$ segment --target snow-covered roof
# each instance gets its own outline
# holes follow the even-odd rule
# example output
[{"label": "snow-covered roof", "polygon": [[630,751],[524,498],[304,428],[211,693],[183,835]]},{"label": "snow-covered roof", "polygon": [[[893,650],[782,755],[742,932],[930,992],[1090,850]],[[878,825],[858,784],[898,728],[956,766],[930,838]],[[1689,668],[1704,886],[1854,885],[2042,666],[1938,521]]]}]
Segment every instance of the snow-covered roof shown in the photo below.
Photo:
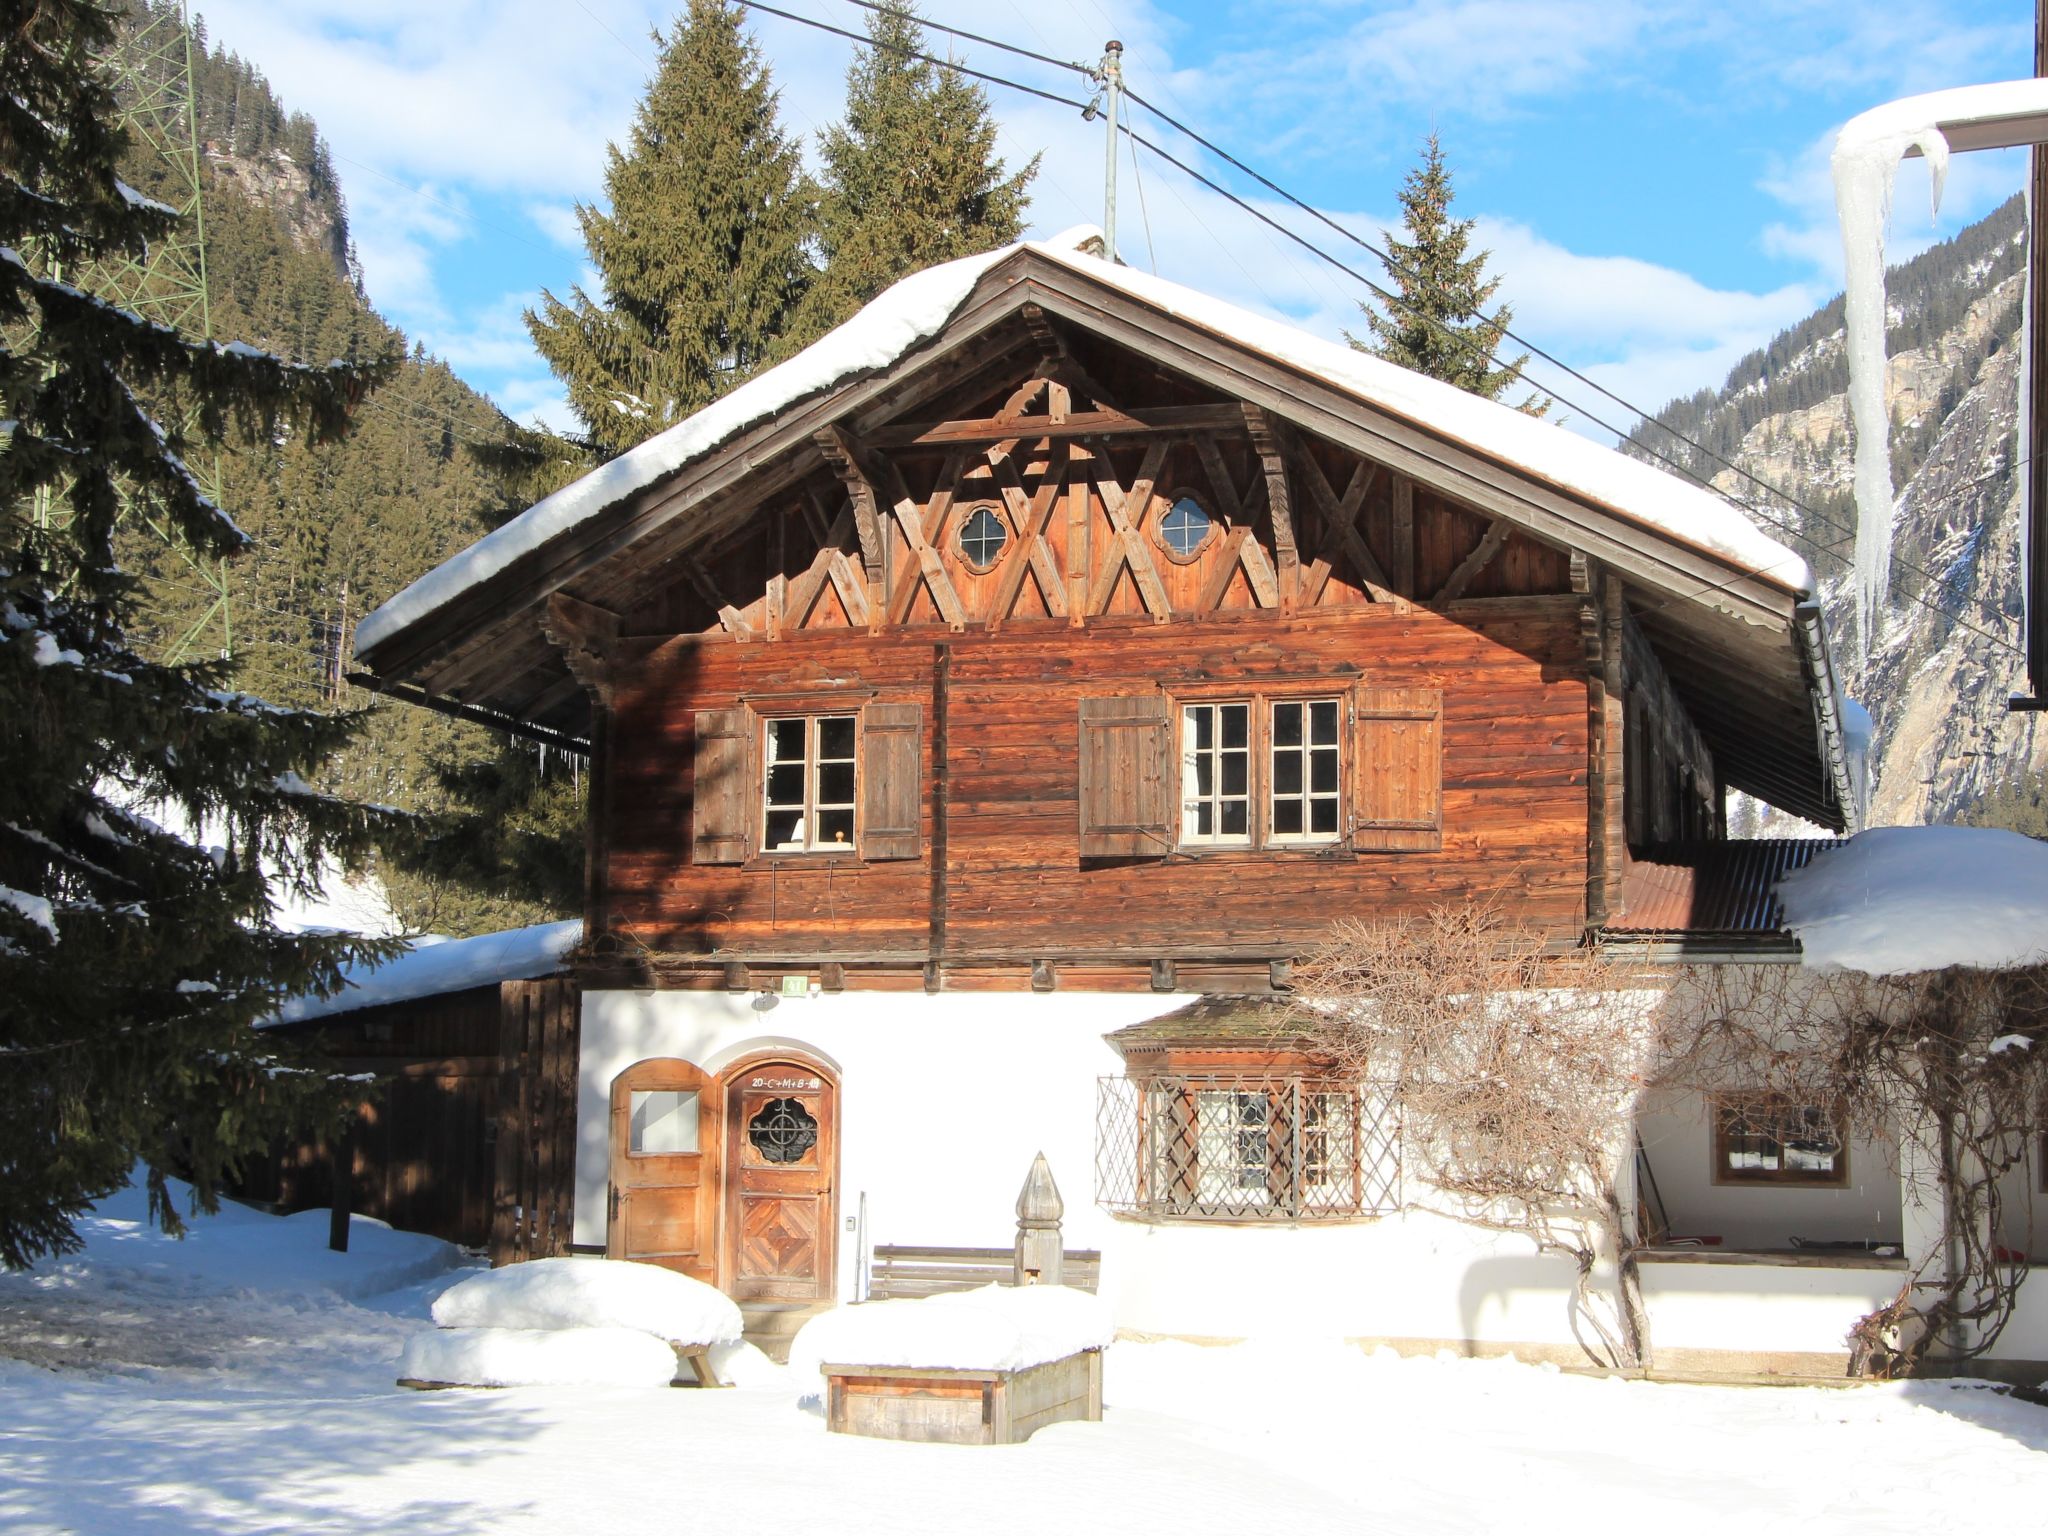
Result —
[{"label": "snow-covered roof", "polygon": [[851,377],[889,366],[941,330],[984,274],[1019,250],[1028,250],[1203,329],[1321,380],[1367,403],[1600,505],[1649,530],[1711,554],[1790,592],[1809,594],[1815,581],[1804,559],[1758,530],[1742,512],[1717,496],[1561,427],[1161,278],[1084,253],[1082,246],[1100,243],[1100,232],[1084,226],[1056,236],[934,266],[901,280],[820,341],[536,505],[415,582],[369,615],[357,629],[358,649],[367,652],[557,537],[703,457],[752,425]]},{"label": "snow-covered roof", "polygon": [[1997,829],[1954,827],[1896,827],[1866,830],[1780,881],[1777,894],[1808,966],[1893,975],[1963,966],[1992,970],[2048,962],[2048,842]]},{"label": "snow-covered roof", "polygon": [[375,968],[355,964],[347,968],[348,986],[332,997],[301,996],[288,1000],[264,1026],[286,1025],[369,1007],[392,1004],[506,981],[544,977],[560,970],[564,956],[582,939],[582,921],[572,920],[454,940],[422,939],[407,953]]}]

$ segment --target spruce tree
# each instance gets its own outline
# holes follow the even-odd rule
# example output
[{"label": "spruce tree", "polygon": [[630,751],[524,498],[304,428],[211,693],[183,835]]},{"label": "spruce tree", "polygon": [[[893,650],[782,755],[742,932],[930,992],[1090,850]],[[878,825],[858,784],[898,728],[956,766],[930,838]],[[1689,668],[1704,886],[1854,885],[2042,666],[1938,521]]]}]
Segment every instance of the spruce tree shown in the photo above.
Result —
[{"label": "spruce tree", "polygon": [[896,280],[932,264],[1014,242],[1021,231],[1040,155],[1011,175],[995,151],[998,128],[983,90],[960,73],[912,55],[931,52],[913,7],[892,0],[867,18],[871,47],[857,50],[848,71],[845,120],[820,134],[823,175],[820,242],[825,263],[798,328],[810,340],[842,321]]},{"label": "spruce tree", "polygon": [[[1405,239],[1383,230],[1389,258],[1385,263],[1394,294],[1379,307],[1361,303],[1372,340],[1345,333],[1351,346],[1490,400],[1498,400],[1528,362],[1528,354],[1500,366],[1494,360],[1512,320],[1512,307],[1503,303],[1487,313],[1502,279],[1485,273],[1490,251],[1467,254],[1474,220],[1452,218],[1453,183],[1436,133],[1427,138],[1422,162],[1406,174],[1400,195]],[[1532,394],[1518,408],[1542,416],[1552,402]]]},{"label": "spruce tree", "polygon": [[[297,367],[251,349],[192,342],[97,297],[93,275],[171,231],[176,213],[129,191],[115,173],[124,145],[109,77],[93,62],[111,43],[116,13],[91,0],[41,0],[0,34],[0,568],[0,1171],[0,1266],[76,1247],[75,1218],[147,1159],[152,1211],[173,1230],[165,1173],[187,1176],[203,1209],[242,1156],[265,1147],[297,1113],[340,1104],[338,1086],[252,1028],[289,993],[336,990],[343,958],[390,947],[283,933],[276,927],[271,882],[305,892],[324,861],[366,851],[376,814],[309,790],[305,778],[353,732],[351,720],[276,708],[231,689],[231,667],[220,660],[168,666],[146,657],[130,636],[142,593],[114,556],[123,506],[138,506],[205,560],[235,555],[248,541],[185,467],[189,454],[225,437],[270,445],[287,419],[315,439],[339,433],[351,402],[385,365]],[[162,828],[152,817],[182,822],[191,839]]]},{"label": "spruce tree", "polygon": [[742,30],[740,11],[725,0],[693,0],[662,46],[655,77],[636,115],[625,150],[610,146],[605,177],[607,209],[578,205],[585,245],[604,285],[602,302],[575,288],[566,302],[544,291],[540,309],[525,316],[535,345],[567,387],[570,402],[601,454],[615,455],[711,402],[775,357],[812,275],[805,248],[813,229],[815,190],[801,169],[797,147],[778,126],[776,95],[757,46]]}]

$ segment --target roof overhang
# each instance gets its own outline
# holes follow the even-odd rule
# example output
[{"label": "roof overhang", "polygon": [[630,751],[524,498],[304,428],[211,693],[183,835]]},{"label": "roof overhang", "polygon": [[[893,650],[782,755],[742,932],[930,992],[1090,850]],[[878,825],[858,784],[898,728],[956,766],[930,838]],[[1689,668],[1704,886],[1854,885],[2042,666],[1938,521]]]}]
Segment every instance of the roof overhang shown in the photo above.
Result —
[{"label": "roof overhang", "polygon": [[1560,549],[1581,552],[1622,578],[1630,606],[1722,766],[1728,784],[1832,829],[1844,826],[1853,805],[1835,712],[1839,695],[1817,610],[1804,590],[1530,471],[1217,330],[1027,245],[989,266],[940,330],[890,363],[793,403],[552,538],[359,653],[367,686],[396,690],[452,712],[478,711],[570,741],[587,735],[588,699],[542,630],[549,597],[558,592],[617,611],[637,593],[676,579],[685,559],[736,532],[760,501],[826,468],[813,434],[836,423],[861,436],[983,376],[1033,345],[1020,315],[1027,305],[1230,398],[1252,402],[1304,431],[1367,457]]}]

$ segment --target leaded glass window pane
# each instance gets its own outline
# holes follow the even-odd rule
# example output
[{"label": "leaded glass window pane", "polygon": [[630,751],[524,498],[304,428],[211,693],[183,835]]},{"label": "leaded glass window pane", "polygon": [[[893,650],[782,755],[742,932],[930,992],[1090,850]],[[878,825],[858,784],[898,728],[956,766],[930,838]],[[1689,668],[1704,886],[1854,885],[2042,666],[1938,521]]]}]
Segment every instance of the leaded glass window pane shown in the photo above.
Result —
[{"label": "leaded glass window pane", "polygon": [[990,507],[978,506],[971,511],[961,527],[960,547],[969,564],[978,570],[987,570],[994,566],[1009,541],[1008,530],[999,516]]},{"label": "leaded glass window pane", "polygon": [[1160,523],[1160,537],[1170,553],[1181,560],[1191,558],[1207,540],[1213,526],[1212,520],[1199,503],[1189,496],[1182,496],[1175,501]]}]

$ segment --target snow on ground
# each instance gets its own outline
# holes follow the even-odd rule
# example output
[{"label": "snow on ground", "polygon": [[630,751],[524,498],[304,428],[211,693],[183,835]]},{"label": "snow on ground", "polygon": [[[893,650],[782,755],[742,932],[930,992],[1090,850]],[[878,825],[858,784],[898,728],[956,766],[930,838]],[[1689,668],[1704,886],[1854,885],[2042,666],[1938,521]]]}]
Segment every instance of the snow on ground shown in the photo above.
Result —
[{"label": "snow on ground", "polygon": [[[1023,1446],[982,1450],[829,1437],[784,1379],[729,1391],[580,1388],[416,1393],[394,1386],[400,1349],[448,1278],[417,1278],[449,1257],[443,1245],[390,1232],[329,1265],[311,1262],[308,1223],[235,1210],[179,1246],[143,1235],[124,1214],[91,1223],[85,1253],[0,1280],[0,1525],[10,1536],[281,1532],[463,1535],[531,1530],[716,1529],[762,1507],[829,1534],[935,1529],[1225,1532],[1580,1532],[1614,1510],[1628,1528],[1662,1533],[1776,1531],[1884,1536],[1953,1528],[2035,1530],[2048,1488],[2048,1412],[1977,1386],[1748,1390],[1599,1381],[1511,1363],[1372,1357],[1332,1342],[1278,1339],[1229,1348],[1123,1341],[1107,1352],[1105,1422],[1051,1426]],[[396,1276],[405,1288],[371,1296],[364,1288]]]},{"label": "snow on ground", "polygon": [[1781,880],[1777,891],[1807,966],[1891,975],[1963,966],[2000,968],[2048,962],[2048,843],[2003,830],[1945,826],[1868,829]]}]

